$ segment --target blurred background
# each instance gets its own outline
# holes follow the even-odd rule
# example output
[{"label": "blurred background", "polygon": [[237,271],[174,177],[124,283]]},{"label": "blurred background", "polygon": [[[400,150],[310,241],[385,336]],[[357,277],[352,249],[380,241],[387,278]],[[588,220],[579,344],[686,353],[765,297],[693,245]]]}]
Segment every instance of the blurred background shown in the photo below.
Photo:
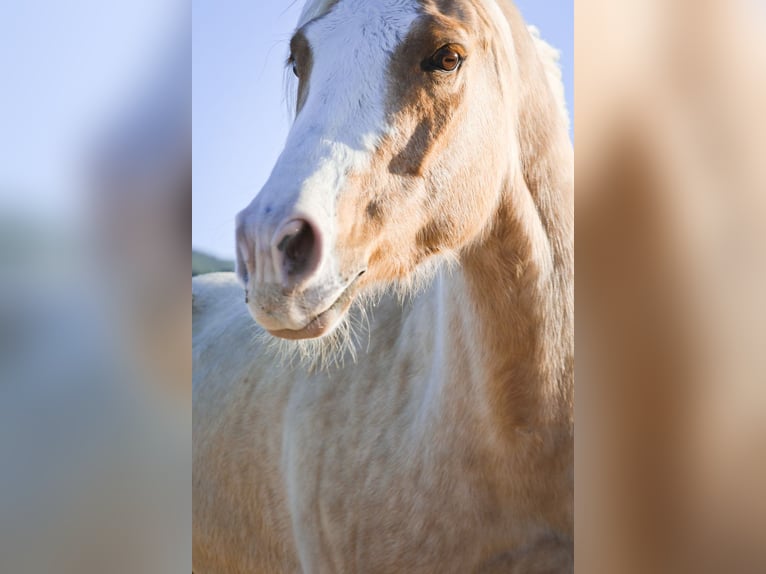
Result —
[{"label": "blurred background", "polygon": [[[285,97],[285,63],[289,53],[289,43],[304,2],[233,0],[223,3],[193,0],[194,12],[193,107],[194,181],[192,245],[196,249],[194,270],[233,269],[234,239],[234,216],[250,202],[267,179],[284,143],[291,120],[289,104]],[[568,107],[571,114],[573,98],[573,4],[571,0],[517,0],[517,4],[528,23],[537,27],[546,41],[559,50]],[[219,261],[208,259],[209,255],[217,257]]]},{"label": "blurred background", "polygon": [[0,2],[0,353],[0,573],[190,572],[191,564],[190,294],[188,249],[191,209],[191,7],[177,0],[30,2]]},{"label": "blurred background", "polygon": [[766,61],[763,2],[743,0],[578,0],[576,4],[576,350],[576,570],[591,573],[766,572],[766,292]]}]

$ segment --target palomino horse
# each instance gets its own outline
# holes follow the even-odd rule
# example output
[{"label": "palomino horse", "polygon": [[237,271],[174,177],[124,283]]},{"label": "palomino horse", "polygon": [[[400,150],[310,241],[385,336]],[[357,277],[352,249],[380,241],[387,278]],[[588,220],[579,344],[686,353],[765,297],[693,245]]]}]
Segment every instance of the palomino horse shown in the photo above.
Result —
[{"label": "palomino horse", "polygon": [[[367,573],[568,572],[573,570],[573,157],[554,52],[531,33],[512,4],[501,0],[319,0],[306,5],[292,42],[289,62],[299,79],[295,121],[273,173],[253,202],[237,216],[238,284],[232,275],[209,276],[194,283],[194,569],[197,574],[245,572]],[[306,353],[330,353],[334,361],[288,364],[275,357],[274,338],[305,340],[282,342]],[[346,326],[364,320],[365,334],[354,338]]]}]

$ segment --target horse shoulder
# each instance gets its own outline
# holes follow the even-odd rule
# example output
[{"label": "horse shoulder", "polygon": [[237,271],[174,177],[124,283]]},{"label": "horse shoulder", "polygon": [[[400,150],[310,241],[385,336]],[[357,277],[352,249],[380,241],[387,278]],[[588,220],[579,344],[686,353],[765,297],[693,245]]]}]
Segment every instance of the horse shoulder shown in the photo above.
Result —
[{"label": "horse shoulder", "polygon": [[262,331],[251,318],[244,303],[244,292],[232,273],[222,273],[193,278],[193,477],[195,490],[193,548],[195,568],[201,571],[245,572],[250,571],[277,572],[297,570],[284,488],[279,466],[282,444],[282,416],[291,386],[290,381],[261,340]]}]

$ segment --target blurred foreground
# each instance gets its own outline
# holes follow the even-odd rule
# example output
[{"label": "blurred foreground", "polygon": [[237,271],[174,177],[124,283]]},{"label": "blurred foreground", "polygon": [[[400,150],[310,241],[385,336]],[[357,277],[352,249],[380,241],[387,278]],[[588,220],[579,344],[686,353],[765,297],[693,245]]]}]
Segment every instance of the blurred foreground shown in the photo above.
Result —
[{"label": "blurred foreground", "polygon": [[0,347],[0,570],[3,574],[191,572],[191,466],[189,241],[191,208],[190,41],[188,7],[179,2],[112,2],[107,5],[87,0],[62,3],[35,1],[0,6],[0,63],[4,78],[0,99]]},{"label": "blurred foreground", "polygon": [[766,215],[766,69],[763,3],[726,0],[578,0],[576,4],[576,219],[577,233],[576,518],[577,571],[592,573],[766,572]]}]

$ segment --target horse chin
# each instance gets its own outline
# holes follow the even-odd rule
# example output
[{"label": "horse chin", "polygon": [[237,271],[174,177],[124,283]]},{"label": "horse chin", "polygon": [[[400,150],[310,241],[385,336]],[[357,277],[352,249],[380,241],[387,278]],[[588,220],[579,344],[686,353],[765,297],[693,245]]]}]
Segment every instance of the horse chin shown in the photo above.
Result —
[{"label": "horse chin", "polygon": [[328,335],[334,331],[336,327],[340,324],[347,313],[353,301],[353,294],[352,289],[346,289],[335,301],[332,305],[317,315],[305,326],[297,330],[289,329],[284,329],[276,330],[266,329],[268,333],[275,337],[292,340],[316,339]]}]

